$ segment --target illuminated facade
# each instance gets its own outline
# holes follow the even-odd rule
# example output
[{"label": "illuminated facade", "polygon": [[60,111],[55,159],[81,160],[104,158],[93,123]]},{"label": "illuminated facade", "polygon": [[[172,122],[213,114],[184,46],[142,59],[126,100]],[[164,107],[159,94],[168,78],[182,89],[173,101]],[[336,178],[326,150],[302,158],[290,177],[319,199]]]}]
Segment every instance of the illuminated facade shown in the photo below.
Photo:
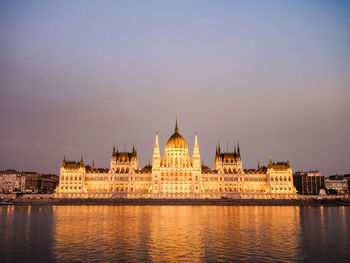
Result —
[{"label": "illuminated facade", "polygon": [[93,166],[85,166],[82,158],[80,162],[71,162],[64,160],[60,170],[60,180],[56,192],[56,197],[61,198],[238,198],[255,198],[259,199],[276,198],[296,198],[296,191],[293,185],[292,169],[288,160],[284,163],[273,163],[271,159],[268,167],[258,167],[258,169],[243,170],[239,145],[230,153],[222,153],[219,145],[216,150],[214,169],[201,165],[197,133],[195,137],[195,142],[192,157],[190,155],[185,139],[180,135],[176,121],[174,133],[168,140],[162,158],[158,141],[158,134],[156,134],[152,164],[139,169],[138,164],[137,151],[134,146],[131,152],[119,152],[114,146],[109,169],[97,169]]}]

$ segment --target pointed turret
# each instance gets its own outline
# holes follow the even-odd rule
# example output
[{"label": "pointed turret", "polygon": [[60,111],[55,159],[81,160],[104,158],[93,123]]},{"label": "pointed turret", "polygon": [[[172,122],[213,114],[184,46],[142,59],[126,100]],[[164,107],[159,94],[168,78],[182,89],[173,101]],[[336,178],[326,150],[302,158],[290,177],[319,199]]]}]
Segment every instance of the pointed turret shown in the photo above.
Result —
[{"label": "pointed turret", "polygon": [[115,145],[115,143],[113,147],[112,157],[116,156]]},{"label": "pointed turret", "polygon": [[155,148],[157,146],[159,148],[158,136],[158,132],[156,132],[155,144]]},{"label": "pointed turret", "polygon": [[160,153],[158,139],[158,132],[156,132],[156,136],[155,141],[153,157],[152,164],[152,169],[159,169],[160,167]]},{"label": "pointed turret", "polygon": [[83,155],[81,155],[80,167],[84,167],[83,160]]},{"label": "pointed turret", "polygon": [[198,147],[198,135],[196,131],[195,136],[195,143],[194,147]]},{"label": "pointed turret", "polygon": [[260,170],[261,169],[260,162],[258,160],[257,170]]},{"label": "pointed turret", "polygon": [[199,169],[201,168],[200,161],[200,153],[198,143],[198,135],[196,132],[195,136],[195,140],[193,154],[193,162],[194,168],[198,170]]},{"label": "pointed turret", "polygon": [[176,116],[176,120],[174,132],[177,133],[178,133],[178,125],[177,118]]},{"label": "pointed turret", "polygon": [[237,155],[239,159],[241,157],[240,152],[239,141],[237,144]]},{"label": "pointed turret", "polygon": [[66,158],[64,154],[64,159],[62,165],[62,167],[64,167],[66,163]]},{"label": "pointed turret", "polygon": [[221,154],[220,151],[220,144],[218,143],[216,147],[216,158],[219,158]]},{"label": "pointed turret", "polygon": [[132,156],[135,157],[137,156],[137,153],[136,148],[133,144],[132,152]]},{"label": "pointed turret", "polygon": [[287,168],[290,168],[290,162],[288,156],[287,159]]},{"label": "pointed turret", "polygon": [[160,157],[159,143],[158,140],[158,131],[156,134],[154,149],[154,152],[153,157]]},{"label": "pointed turret", "polygon": [[93,159],[92,167],[93,171],[95,168],[94,161]]}]

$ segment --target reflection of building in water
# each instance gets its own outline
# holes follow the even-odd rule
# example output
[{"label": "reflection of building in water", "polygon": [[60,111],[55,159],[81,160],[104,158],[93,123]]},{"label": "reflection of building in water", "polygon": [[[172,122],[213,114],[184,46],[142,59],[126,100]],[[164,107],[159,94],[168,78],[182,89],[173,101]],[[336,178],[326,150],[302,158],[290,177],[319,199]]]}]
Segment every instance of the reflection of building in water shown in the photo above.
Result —
[{"label": "reflection of building in water", "polygon": [[107,262],[112,262],[116,261],[121,262],[136,262],[151,261],[148,254],[140,251],[149,251],[153,248],[150,242],[150,224],[152,215],[149,211],[149,207],[145,206],[55,206],[53,212],[57,221],[54,234],[55,247],[53,249],[58,259],[63,262],[82,261]]},{"label": "reflection of building in water", "polygon": [[222,197],[231,198],[290,198],[295,197],[296,191],[293,185],[292,169],[288,160],[283,163],[275,163],[270,160],[268,167],[258,167],[257,169],[243,170],[242,165],[242,159],[239,146],[235,147],[233,152],[222,152],[218,144],[216,151],[214,169],[201,165],[197,133],[195,137],[195,142],[192,157],[191,157],[185,140],[180,134],[176,120],[174,132],[167,142],[163,156],[161,156],[158,140],[158,134],[156,134],[152,164],[139,169],[138,164],[137,150],[134,146],[131,152],[120,152],[114,146],[109,169],[96,169],[94,163],[90,166],[85,166],[82,157],[80,162],[69,162],[64,159],[60,172],[60,181],[57,189],[56,197],[82,198],[93,197],[99,198],[103,197],[116,198],[120,197],[131,198],[218,198]]},{"label": "reflection of building in water", "polygon": [[222,261],[226,262],[243,261],[276,262],[301,261],[302,249],[301,250],[299,207],[282,206],[278,207],[268,206],[54,206],[53,211],[54,222],[53,239],[55,257],[61,261],[84,261],[109,262],[113,261],[142,262],[175,262],[179,261],[194,262],[213,262]]}]

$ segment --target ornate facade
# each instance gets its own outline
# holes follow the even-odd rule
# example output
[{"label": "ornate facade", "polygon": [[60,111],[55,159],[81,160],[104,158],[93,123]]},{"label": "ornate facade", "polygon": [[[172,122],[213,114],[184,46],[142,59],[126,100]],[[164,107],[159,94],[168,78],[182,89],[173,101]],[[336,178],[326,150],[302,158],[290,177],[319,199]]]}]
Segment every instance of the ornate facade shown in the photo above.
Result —
[{"label": "ornate facade", "polygon": [[197,133],[191,158],[185,139],[179,133],[178,125],[176,120],[174,132],[167,142],[163,156],[161,156],[157,133],[155,140],[152,164],[139,169],[138,164],[137,151],[134,146],[131,152],[119,152],[114,146],[109,169],[96,169],[93,162],[92,166],[85,166],[82,157],[79,163],[64,160],[60,170],[60,180],[56,192],[56,197],[61,198],[248,198],[256,198],[260,199],[273,198],[296,198],[296,192],[293,183],[292,169],[288,160],[283,163],[275,163],[270,160],[268,167],[258,167],[257,169],[243,170],[239,145],[234,148],[234,152],[221,152],[220,145],[217,146],[215,158],[214,169],[201,165]]}]

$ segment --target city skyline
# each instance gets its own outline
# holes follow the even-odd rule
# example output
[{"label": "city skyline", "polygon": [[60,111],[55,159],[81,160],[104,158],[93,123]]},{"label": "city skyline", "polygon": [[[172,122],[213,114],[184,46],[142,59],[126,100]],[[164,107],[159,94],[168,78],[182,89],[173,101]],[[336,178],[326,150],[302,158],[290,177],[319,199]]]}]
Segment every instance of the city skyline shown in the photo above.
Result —
[{"label": "city skyline", "polygon": [[319,170],[325,175],[349,173],[350,135],[350,54],[349,50],[350,36],[350,4],[346,2],[309,2],[297,1],[281,3],[271,1],[247,3],[243,1],[214,3],[209,1],[198,1],[167,3],[160,1],[143,2],[85,1],[68,2],[52,1],[48,4],[43,1],[1,1],[0,9],[0,169],[33,170],[44,173],[58,173],[64,156],[70,160],[79,160],[82,154],[87,163],[95,162],[95,167],[108,168],[114,142],[122,150],[131,151],[133,144],[137,146],[140,168],[152,161],[154,137],[158,131],[160,145],[163,150],[177,114],[182,135],[192,150],[197,131],[202,162],[213,168],[216,146],[220,141],[222,150],[233,151],[233,144],[240,143],[244,169],[256,168],[258,161],[265,166],[271,156],[276,161],[289,157],[293,170]]}]

